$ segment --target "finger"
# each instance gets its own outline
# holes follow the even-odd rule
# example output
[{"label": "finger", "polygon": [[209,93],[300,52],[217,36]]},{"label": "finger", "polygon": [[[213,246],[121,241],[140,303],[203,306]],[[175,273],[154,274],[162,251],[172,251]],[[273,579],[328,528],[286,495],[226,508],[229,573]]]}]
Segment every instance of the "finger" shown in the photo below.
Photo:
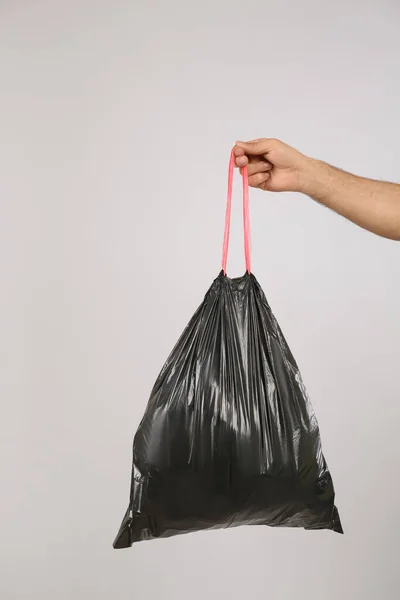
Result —
[{"label": "finger", "polygon": [[273,166],[270,162],[266,161],[254,161],[250,160],[248,166],[247,165],[248,175],[251,176],[257,173],[263,173],[271,170]]},{"label": "finger", "polygon": [[233,150],[233,152],[235,159],[235,167],[242,167],[247,165],[247,161],[248,161],[247,157],[245,157],[245,152],[243,148],[239,148],[235,146]]},{"label": "finger", "polygon": [[264,172],[266,173],[258,173],[249,177],[249,185],[252,187],[259,188],[265,184],[268,180],[270,177],[270,173],[268,172]]},{"label": "finger", "polygon": [[243,155],[236,158],[235,162],[236,166],[242,168],[248,165],[249,161],[248,157]]},{"label": "finger", "polygon": [[268,153],[272,148],[274,144],[274,140],[268,139],[258,139],[260,140],[255,140],[247,142],[242,142],[240,141],[236,142],[236,148],[244,150],[245,154],[260,155]]},{"label": "finger", "polygon": [[235,146],[233,149],[234,154],[236,157],[243,156],[245,153],[244,149],[238,146]]},{"label": "finger", "polygon": [[[261,173],[269,171],[273,169],[273,164],[265,160],[261,161],[257,158],[251,156],[248,160],[247,170],[249,176],[253,175],[259,172]],[[242,173],[243,169],[241,167],[240,172]]]}]

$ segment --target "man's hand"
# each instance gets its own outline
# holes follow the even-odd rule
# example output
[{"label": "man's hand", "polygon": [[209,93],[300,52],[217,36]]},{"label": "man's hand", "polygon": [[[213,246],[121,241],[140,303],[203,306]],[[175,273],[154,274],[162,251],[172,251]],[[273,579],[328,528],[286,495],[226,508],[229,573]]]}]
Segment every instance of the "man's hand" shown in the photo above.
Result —
[{"label": "man's hand", "polygon": [[274,139],[261,139],[248,142],[237,142],[234,150],[236,166],[248,168],[249,184],[254,187],[273,192],[294,191],[303,193],[364,228],[380,236],[395,240],[400,240],[400,185],[373,180],[355,176],[340,170],[320,161],[309,158],[284,143]]},{"label": "man's hand", "polygon": [[310,159],[293,148],[276,139],[259,139],[247,142],[237,142],[234,149],[236,160],[236,166],[242,168],[248,166],[249,184],[253,187],[269,191],[303,191],[302,184]]}]

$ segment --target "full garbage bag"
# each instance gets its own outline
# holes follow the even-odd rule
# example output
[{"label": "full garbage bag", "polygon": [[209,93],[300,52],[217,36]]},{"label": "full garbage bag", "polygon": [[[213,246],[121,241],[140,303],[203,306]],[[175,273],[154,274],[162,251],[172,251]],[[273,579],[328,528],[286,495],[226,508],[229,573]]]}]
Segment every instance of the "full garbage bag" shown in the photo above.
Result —
[{"label": "full garbage bag", "polygon": [[322,452],[318,424],[296,363],[260,286],[250,268],[250,236],[247,171],[243,170],[243,193],[246,269],[244,276],[231,279],[225,274],[229,237],[234,159],[231,155],[222,268],[167,360],[153,387],[144,416],[134,437],[130,500],[129,505],[114,543],[114,548],[126,548],[136,542],[203,530],[248,525],[288,526],[309,529],[328,529],[342,533],[339,515],[334,503],[334,489],[332,479]]}]

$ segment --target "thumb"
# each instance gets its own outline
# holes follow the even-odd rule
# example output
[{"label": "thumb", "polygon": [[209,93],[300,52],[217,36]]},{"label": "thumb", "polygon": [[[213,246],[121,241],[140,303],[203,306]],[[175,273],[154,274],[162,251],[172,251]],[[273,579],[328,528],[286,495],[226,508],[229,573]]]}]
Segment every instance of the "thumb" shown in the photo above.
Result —
[{"label": "thumb", "polygon": [[274,140],[266,138],[262,139],[258,139],[246,142],[238,141],[236,142],[236,146],[243,149],[246,154],[256,155],[260,155],[268,153],[269,151],[273,149]]}]

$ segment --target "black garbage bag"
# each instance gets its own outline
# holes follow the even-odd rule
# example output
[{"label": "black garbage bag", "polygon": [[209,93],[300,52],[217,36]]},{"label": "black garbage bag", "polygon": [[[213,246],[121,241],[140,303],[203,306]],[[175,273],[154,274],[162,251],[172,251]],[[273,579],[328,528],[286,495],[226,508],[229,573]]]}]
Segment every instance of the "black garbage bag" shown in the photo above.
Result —
[{"label": "black garbage bag", "polygon": [[145,414],[134,438],[130,502],[114,544],[114,548],[127,548],[135,542],[202,530],[247,525],[289,526],[310,529],[329,529],[342,533],[338,512],[334,504],[334,490],[331,476],[322,453],[319,429],[296,363],[266,300],[264,293],[250,269],[247,172],[243,172],[246,272],[244,276],[232,280],[226,276],[233,169],[233,160],[231,156],[229,175],[227,216],[224,243],[223,269],[211,286],[165,364],[153,388]]}]

